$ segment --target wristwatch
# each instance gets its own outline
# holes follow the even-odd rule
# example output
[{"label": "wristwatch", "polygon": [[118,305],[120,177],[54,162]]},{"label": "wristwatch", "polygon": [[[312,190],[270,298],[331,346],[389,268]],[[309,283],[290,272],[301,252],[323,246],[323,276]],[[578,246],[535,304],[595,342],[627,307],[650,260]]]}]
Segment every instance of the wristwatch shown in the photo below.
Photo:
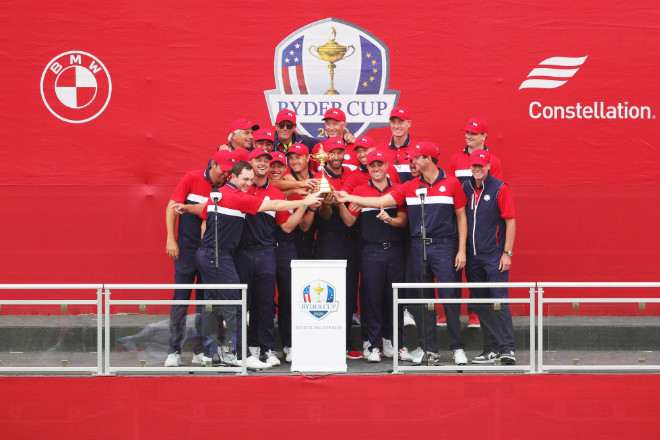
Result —
[{"label": "wristwatch", "polygon": [[510,257],[514,256],[513,255],[513,252],[511,251],[507,251],[505,250],[502,252]]}]

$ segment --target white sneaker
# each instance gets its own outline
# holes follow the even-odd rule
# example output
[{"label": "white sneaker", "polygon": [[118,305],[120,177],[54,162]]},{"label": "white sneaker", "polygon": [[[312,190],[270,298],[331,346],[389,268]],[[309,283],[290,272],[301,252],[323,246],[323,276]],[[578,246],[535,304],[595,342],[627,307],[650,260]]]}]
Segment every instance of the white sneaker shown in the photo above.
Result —
[{"label": "white sneaker", "polygon": [[367,357],[367,361],[370,363],[374,363],[381,362],[381,358],[380,351],[376,346]]},{"label": "white sneaker", "polygon": [[168,354],[168,356],[164,364],[165,367],[176,367],[180,366],[180,358],[181,358],[180,354],[176,353],[171,353],[173,354]]},{"label": "white sneaker", "polygon": [[194,364],[200,365],[202,364],[203,352],[198,353],[200,354],[194,354],[191,361],[193,365]]},{"label": "white sneaker", "polygon": [[276,357],[276,352],[271,350],[267,350],[262,356],[262,360],[267,363],[274,367],[275,366],[280,366],[281,364],[280,359]]},{"label": "white sneaker", "polygon": [[463,349],[455,349],[457,350],[453,350],[453,355],[454,361],[456,365],[467,365],[468,361],[465,353]]},{"label": "white sneaker", "polygon": [[283,352],[285,355],[285,362],[290,363],[292,362],[292,347],[285,347],[287,346],[283,347]]},{"label": "white sneaker", "polygon": [[213,359],[210,357],[206,357],[206,356],[202,354],[201,361],[202,361],[201,366],[205,367],[210,366],[212,366]]},{"label": "white sneaker", "polygon": [[404,309],[404,326],[407,327],[412,326],[416,326],[416,323],[413,316],[412,315],[408,310],[409,309]]},{"label": "white sneaker", "polygon": [[363,341],[363,351],[364,357],[368,357],[370,354],[370,349],[371,345],[369,341]]},{"label": "white sneaker", "polygon": [[411,361],[412,359],[412,357],[410,353],[407,348],[408,347],[404,347],[398,350],[398,354],[399,360],[404,361]]},{"label": "white sneaker", "polygon": [[246,360],[246,365],[248,369],[253,370],[260,370],[272,368],[272,367],[273,366],[268,363],[262,362],[257,358],[254,356],[249,356]]},{"label": "white sneaker", "polygon": [[261,350],[260,352],[260,347],[248,347],[248,356],[254,356],[258,359],[260,358]]},{"label": "white sneaker", "polygon": [[391,340],[383,338],[383,356],[388,357],[386,358],[391,358],[395,355],[395,351]]},{"label": "white sneaker", "polygon": [[422,359],[424,355],[424,352],[421,347],[417,348],[411,352],[410,351],[411,361],[415,364],[421,364]]}]

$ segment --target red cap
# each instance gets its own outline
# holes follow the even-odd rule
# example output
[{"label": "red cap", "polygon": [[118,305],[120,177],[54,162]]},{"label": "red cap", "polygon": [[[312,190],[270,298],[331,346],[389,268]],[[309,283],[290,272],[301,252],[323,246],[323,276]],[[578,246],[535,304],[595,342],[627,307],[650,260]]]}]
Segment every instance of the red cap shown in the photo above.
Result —
[{"label": "red cap", "polygon": [[291,153],[294,153],[300,155],[309,155],[309,151],[308,147],[301,143],[294,143],[287,149],[286,154],[287,155]]},{"label": "red cap", "polygon": [[254,131],[255,131],[259,129],[259,125],[253,124],[247,119],[239,119],[232,122],[229,127],[229,132],[232,133],[240,129],[250,129]]},{"label": "red cap", "polygon": [[327,153],[328,152],[334,149],[341,149],[345,150],[346,148],[344,141],[341,138],[337,137],[327,138],[323,143],[324,149]]},{"label": "red cap", "polygon": [[484,119],[480,118],[471,118],[463,129],[463,130],[472,132],[473,133],[488,133],[488,123]]},{"label": "red cap", "polygon": [[473,151],[470,157],[470,165],[478,165],[487,166],[490,161],[490,156],[489,152],[481,149],[476,149],[478,150]]},{"label": "red cap", "polygon": [[219,164],[220,168],[224,171],[230,171],[232,168],[235,162],[232,152],[228,150],[218,150],[213,157],[213,161]]},{"label": "red cap", "polygon": [[430,142],[420,142],[413,147],[409,153],[412,158],[422,155],[433,157],[438,157],[440,153],[438,147],[434,143]]},{"label": "red cap", "polygon": [[241,161],[249,161],[249,152],[247,149],[243,148],[238,148],[230,152],[233,154],[233,157],[236,162]]},{"label": "red cap", "polygon": [[410,118],[409,112],[405,109],[400,107],[393,108],[390,114],[390,119],[394,118],[398,118],[404,120],[409,120]]},{"label": "red cap", "polygon": [[261,140],[268,140],[274,142],[274,133],[271,129],[263,128],[264,129],[257,130],[253,135],[253,142],[255,142]]},{"label": "red cap", "polygon": [[368,149],[375,147],[375,143],[373,139],[368,136],[364,135],[357,138],[354,143],[354,148],[361,147]]},{"label": "red cap", "polygon": [[262,148],[254,148],[249,154],[248,159],[251,160],[259,157],[264,155],[268,157],[269,161],[272,157],[269,152]]},{"label": "red cap", "polygon": [[338,108],[331,108],[326,111],[322,120],[330,119],[334,119],[340,121],[346,122],[346,116],[344,112],[340,109]]},{"label": "red cap", "polygon": [[374,161],[388,162],[387,161],[386,155],[381,152],[382,151],[375,150],[368,153],[367,158],[367,164],[369,164]]},{"label": "red cap", "polygon": [[279,162],[285,165],[287,164],[286,156],[280,151],[274,151],[270,153],[271,157],[270,164],[274,163],[275,162]]},{"label": "red cap", "polygon": [[294,124],[296,124],[296,114],[292,111],[287,109],[283,109],[278,112],[276,119],[276,124],[278,124],[283,121],[289,121],[293,123]]}]

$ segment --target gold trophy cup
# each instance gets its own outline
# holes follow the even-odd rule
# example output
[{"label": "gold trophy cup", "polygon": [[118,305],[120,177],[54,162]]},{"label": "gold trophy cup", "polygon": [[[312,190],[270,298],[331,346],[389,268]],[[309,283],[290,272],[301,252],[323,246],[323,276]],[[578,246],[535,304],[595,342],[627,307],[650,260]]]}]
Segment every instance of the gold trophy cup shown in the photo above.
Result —
[{"label": "gold trophy cup", "polygon": [[322,193],[331,193],[333,192],[329,182],[326,177],[324,171],[324,166],[329,156],[324,150],[322,144],[320,144],[320,147],[317,153],[312,156],[319,162],[321,167],[320,190],[318,190]]},{"label": "gold trophy cup", "polygon": [[[334,69],[337,67],[335,63],[349,57],[355,53],[355,49],[353,45],[343,46],[335,42],[336,35],[336,31],[334,27],[332,27],[332,36],[327,43],[319,47],[315,46],[310,46],[309,49],[310,54],[318,59],[329,63],[330,75],[331,82],[330,89],[324,93],[330,95],[336,95],[340,93],[334,89]],[[314,54],[313,49],[318,53]],[[351,52],[347,54],[350,48]]]}]

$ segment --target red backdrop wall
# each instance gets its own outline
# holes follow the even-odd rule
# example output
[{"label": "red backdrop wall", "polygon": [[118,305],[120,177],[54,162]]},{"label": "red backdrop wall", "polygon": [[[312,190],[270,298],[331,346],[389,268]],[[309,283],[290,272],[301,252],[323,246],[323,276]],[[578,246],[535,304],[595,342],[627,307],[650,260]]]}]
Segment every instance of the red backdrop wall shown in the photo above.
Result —
[{"label": "red backdrop wall", "polygon": [[[471,116],[483,116],[491,124],[487,146],[501,158],[516,201],[518,230],[511,281],[656,281],[660,242],[656,221],[660,210],[660,156],[655,115],[660,110],[659,65],[656,54],[660,33],[660,18],[655,1],[644,0],[629,4],[608,0],[598,3],[525,1],[484,4],[464,1],[438,2],[424,1],[409,5],[370,0],[349,6],[294,1],[283,4],[261,1],[188,4],[174,1],[104,2],[28,0],[3,4],[0,59],[2,63],[0,192],[3,202],[0,278],[1,283],[53,283],[78,282],[161,283],[173,281],[173,267],[165,252],[164,210],[175,184],[186,171],[204,166],[218,145],[226,140],[229,121],[245,116],[264,126],[272,126],[263,93],[276,87],[273,67],[276,46],[292,32],[329,16],[352,23],[379,38],[389,50],[389,89],[400,91],[398,104],[410,110],[413,122],[411,132],[417,139],[432,140],[442,149],[441,166],[465,143],[460,129]],[[85,51],[103,62],[112,79],[112,93],[106,109],[92,121],[73,124],[58,119],[48,110],[40,93],[41,76],[51,59],[67,51]],[[650,108],[645,119],[548,119],[529,115],[532,102],[545,106],[606,105]],[[527,75],[545,59],[556,57],[588,57],[566,84],[554,89],[519,88]],[[368,133],[380,142],[389,138],[389,128],[378,128]]]}]

